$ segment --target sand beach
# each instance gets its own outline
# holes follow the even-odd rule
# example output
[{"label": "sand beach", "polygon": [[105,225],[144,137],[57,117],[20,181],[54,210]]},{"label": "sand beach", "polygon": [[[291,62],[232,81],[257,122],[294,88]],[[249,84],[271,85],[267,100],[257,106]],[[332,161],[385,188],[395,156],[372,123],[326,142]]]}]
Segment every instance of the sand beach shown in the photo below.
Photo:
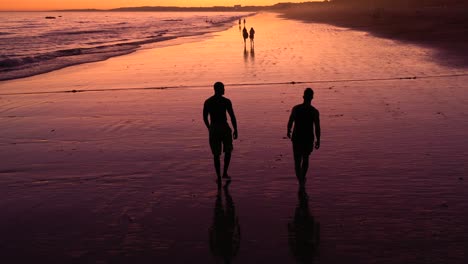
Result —
[{"label": "sand beach", "polygon": [[467,67],[468,57],[465,47],[468,43],[466,24],[468,15],[468,4],[465,0],[445,1],[422,1],[416,0],[412,1],[396,0],[392,1],[384,0],[369,1],[365,0],[351,1],[307,2],[290,6],[277,10],[284,18],[295,19],[305,22],[324,23],[370,33],[374,36],[401,41],[431,48],[434,52],[433,56],[438,58],[446,64],[452,67]]},{"label": "sand beach", "polygon": [[[50,263],[216,263],[232,261],[239,263],[345,263],[465,263],[468,237],[467,167],[468,95],[468,70],[450,65],[431,48],[376,37],[364,32],[341,27],[285,19],[274,13],[260,13],[247,19],[247,28],[254,27],[256,32],[255,46],[244,45],[237,22],[224,31],[162,42],[127,55],[75,66],[26,78],[0,82],[0,235],[0,256],[8,263],[29,263],[42,258]],[[235,141],[230,173],[233,179],[228,194],[217,191],[207,132],[202,119],[203,101],[213,94],[212,84],[216,81],[224,82],[238,119],[239,139]],[[312,154],[305,195],[299,192],[294,172],[291,142],[286,137],[286,127],[291,108],[301,102],[304,88],[311,86],[315,92],[314,105],[321,111],[322,147]],[[212,238],[219,226],[220,201],[227,204],[227,216],[237,232],[227,252],[217,250]]]}]

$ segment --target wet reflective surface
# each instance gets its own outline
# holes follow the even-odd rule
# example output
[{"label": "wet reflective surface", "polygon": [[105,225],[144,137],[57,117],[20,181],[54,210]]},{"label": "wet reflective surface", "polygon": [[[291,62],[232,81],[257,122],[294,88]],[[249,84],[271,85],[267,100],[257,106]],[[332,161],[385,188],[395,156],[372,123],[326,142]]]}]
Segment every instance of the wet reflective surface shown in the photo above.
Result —
[{"label": "wet reflective surface", "polygon": [[[303,85],[226,86],[226,96],[232,100],[239,125],[239,139],[235,141],[230,171],[233,180],[227,188],[217,186],[208,141],[208,134],[202,120],[202,103],[213,93],[211,87],[150,90],[19,95],[1,95],[0,100],[1,145],[0,186],[0,249],[2,257],[10,263],[28,263],[40,258],[52,263],[185,263],[195,261],[201,263],[295,263],[463,263],[466,256],[468,209],[465,174],[467,167],[467,77],[456,77],[314,84],[315,98],[312,102],[321,112],[322,142],[320,150],[312,152],[306,189],[299,189],[295,178],[291,142],[285,138],[290,108],[302,101]],[[244,60],[242,39],[237,27],[206,40],[165,47],[93,64],[84,65],[26,79],[0,83],[1,92],[128,87],[173,84],[207,84],[218,78],[228,83],[279,81],[302,79],[335,79],[459,73],[464,70],[443,67],[432,61],[426,49],[380,40],[361,33],[331,27],[276,19],[271,14],[249,19],[256,31],[255,54]],[[300,34],[291,41],[275,37],[274,25],[285,30],[294,26]],[[325,43],[320,53],[308,44],[321,40]],[[310,38],[303,37],[311,30]]]}]

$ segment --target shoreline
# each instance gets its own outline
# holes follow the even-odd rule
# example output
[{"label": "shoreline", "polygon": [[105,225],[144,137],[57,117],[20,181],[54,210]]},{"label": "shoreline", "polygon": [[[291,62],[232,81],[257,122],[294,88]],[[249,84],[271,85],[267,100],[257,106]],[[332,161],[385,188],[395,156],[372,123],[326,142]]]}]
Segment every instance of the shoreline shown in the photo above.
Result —
[{"label": "shoreline", "polygon": [[[278,9],[249,13],[244,17],[251,17],[264,12],[278,14],[280,18],[295,20],[307,23],[316,23],[348,28],[353,30],[365,32],[377,37],[419,45],[435,50],[434,59],[443,65],[452,67],[463,68],[468,67],[468,52],[465,48],[468,44],[468,34],[462,34],[468,30],[462,27],[463,23],[457,24],[448,30],[443,30],[443,23],[448,22],[444,20],[437,21],[421,20],[409,14],[412,12],[427,18],[431,15],[415,9],[403,9],[367,8],[318,3],[310,4],[305,3],[293,5],[286,9]],[[36,76],[75,66],[105,61],[112,58],[125,56],[139,51],[173,45],[174,40],[179,45],[181,40],[186,39],[190,42],[195,41],[203,41],[204,37],[208,38],[212,35],[227,30],[235,24],[234,20],[210,28],[204,32],[200,32],[196,34],[173,37],[166,37],[155,42],[145,43],[128,43],[123,45],[133,45],[137,47],[83,62],[77,61],[57,67],[48,68],[34,73],[28,72],[18,77],[0,77],[0,84],[7,82]],[[453,19],[461,19],[464,12],[458,10],[457,15]],[[447,9],[445,13],[451,13],[457,10]],[[437,40],[436,36],[445,36]],[[447,18],[446,14],[441,16]],[[433,10],[429,10],[433,14]]]},{"label": "shoreline", "polygon": [[436,50],[434,56],[437,61],[441,61],[448,66],[463,68],[468,67],[468,52],[466,48],[468,44],[468,12],[466,8],[454,7],[378,7],[372,8],[356,5],[335,4],[331,3],[321,4],[309,4],[305,3],[277,11],[282,18],[297,20],[308,23],[321,23],[348,28],[359,31],[367,32],[374,36],[423,46]]},{"label": "shoreline", "polygon": [[[111,44],[94,47],[85,47],[53,51],[46,54],[40,54],[36,57],[50,56],[54,56],[55,60],[47,61],[33,62],[27,68],[26,66],[16,69],[0,69],[0,83],[7,81],[22,79],[52,72],[66,68],[91,63],[105,61],[111,58],[124,56],[142,50],[173,45],[173,43],[186,43],[194,41],[202,41],[216,33],[228,30],[234,25],[238,18],[233,16],[230,20],[221,22],[212,22],[210,27],[198,32],[186,32],[182,34],[174,36],[169,36],[159,35],[155,38],[151,39],[138,40],[131,42],[126,42],[115,44]],[[250,12],[241,17],[249,17],[254,16],[257,12]],[[8,59],[4,62],[0,61],[0,63],[9,64]],[[103,50],[110,50],[104,53]],[[70,54],[64,56],[63,53]]]},{"label": "shoreline", "polygon": [[[76,65],[29,77],[4,81],[0,81],[0,87],[4,95],[9,94],[37,93],[37,87],[43,87],[40,92],[74,91],[136,88],[141,89],[162,88],[178,86],[200,86],[212,82],[212,77],[207,83],[206,78],[219,70],[218,64],[225,60],[243,67],[229,68],[223,71],[223,81],[227,84],[285,83],[298,84],[307,81],[315,81],[369,79],[369,72],[374,73],[372,79],[387,79],[460,74],[460,70],[435,62],[431,59],[433,50],[415,45],[394,42],[383,38],[376,38],[358,31],[346,30],[324,23],[304,23],[295,19],[284,19],[276,12],[261,12],[252,15],[248,22],[262,35],[256,41],[256,48],[244,48],[240,31],[234,22],[227,30],[215,31],[202,35],[174,39],[167,41],[157,42],[139,49],[127,55],[112,57],[106,60]],[[362,64],[352,68],[338,66],[341,60],[349,56],[356,56],[362,58]],[[372,55],[373,51],[348,50],[349,46],[355,45],[361,38],[366,41],[356,45],[379,47],[378,55]],[[278,37],[288,35],[290,28],[306,27],[308,32],[314,32],[311,38],[307,35],[291,37]],[[423,65],[419,66],[406,59],[409,56],[424,60],[437,67],[429,70]],[[310,64],[312,67],[304,71],[318,78],[304,78],[303,70],[298,72],[295,68],[298,64]],[[295,43],[304,40],[304,36],[308,39],[307,48],[294,49]],[[394,54],[384,62],[376,60],[368,61],[369,56],[382,58],[388,56],[388,52]],[[394,46],[402,46],[401,53],[397,54],[390,52],[389,47]],[[378,67],[383,64],[402,66],[391,70]],[[323,71],[324,75],[318,76],[316,72],[322,70],[326,63],[331,70]],[[308,47],[315,47],[310,56],[303,56]],[[274,22],[282,21],[283,28],[277,27]],[[210,48],[206,48],[205,43],[216,43]],[[396,55],[404,60],[391,61]],[[337,42],[327,42],[332,35]],[[323,34],[330,30],[338,34]],[[188,70],[179,66],[189,64]],[[341,59],[336,57],[337,52],[341,52]],[[289,66],[291,57],[296,61]],[[278,72],[272,75],[270,68]],[[279,43],[270,48],[272,42]],[[129,82],[129,80],[138,80],[138,82]],[[324,38],[317,38],[319,33]],[[278,71],[279,64],[283,70]],[[194,55],[196,59],[188,59]],[[302,42],[301,47],[305,47]]]}]

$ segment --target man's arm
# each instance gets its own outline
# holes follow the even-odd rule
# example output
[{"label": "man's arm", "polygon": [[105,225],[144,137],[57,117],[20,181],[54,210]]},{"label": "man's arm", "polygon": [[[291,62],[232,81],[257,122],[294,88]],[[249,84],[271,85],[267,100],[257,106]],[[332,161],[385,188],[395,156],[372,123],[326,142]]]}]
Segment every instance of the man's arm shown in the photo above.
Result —
[{"label": "man's arm", "polygon": [[231,122],[234,129],[233,136],[234,139],[236,139],[238,138],[237,123],[235,115],[233,110],[232,103],[229,101],[227,108],[227,111],[231,119]]},{"label": "man's arm", "polygon": [[314,121],[315,133],[316,138],[317,140],[315,146],[316,149],[319,149],[320,147],[320,141],[321,133],[320,122],[319,113],[317,109],[316,117]]},{"label": "man's arm", "polygon": [[287,127],[287,137],[290,138],[291,138],[291,131],[293,124],[295,120],[295,109],[294,107],[291,111],[291,115],[290,115]]},{"label": "man's arm", "polygon": [[210,124],[208,118],[209,111],[207,105],[207,103],[205,102],[203,110],[203,119],[205,124],[208,129],[210,128]]}]

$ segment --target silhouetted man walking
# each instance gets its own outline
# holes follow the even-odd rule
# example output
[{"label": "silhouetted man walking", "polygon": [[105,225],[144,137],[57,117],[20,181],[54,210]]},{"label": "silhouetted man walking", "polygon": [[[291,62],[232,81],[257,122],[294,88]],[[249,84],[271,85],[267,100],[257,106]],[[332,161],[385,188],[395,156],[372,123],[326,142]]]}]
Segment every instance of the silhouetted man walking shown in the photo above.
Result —
[{"label": "silhouetted man walking", "polygon": [[253,28],[252,26],[249,32],[249,35],[251,47],[253,47],[254,43],[254,39],[255,31]]},{"label": "silhouetted man walking", "polygon": [[[227,173],[231,158],[231,153],[233,149],[232,138],[237,139],[238,135],[236,118],[233,109],[231,101],[223,96],[224,94],[224,84],[221,82],[216,82],[214,85],[215,94],[204,102],[203,117],[205,124],[209,131],[209,140],[212,153],[214,157],[214,163],[218,181],[219,184],[221,179],[220,172],[220,156],[223,149],[225,154],[224,159],[224,165],[223,178],[230,179],[229,175]],[[233,133],[227,122],[226,112],[229,114],[234,131]]]},{"label": "silhouetted man walking", "polygon": [[249,34],[246,28],[244,26],[243,31],[244,46],[245,48],[246,46],[246,40],[249,36]]},{"label": "silhouetted man walking", "polygon": [[[318,150],[320,146],[320,139],[321,133],[319,115],[319,111],[311,105],[314,93],[311,88],[306,88],[303,95],[304,103],[294,106],[291,112],[287,128],[287,134],[288,138],[291,138],[291,129],[294,123],[294,129],[292,133],[292,139],[294,156],[295,166],[295,172],[300,184],[305,184],[306,176],[309,164],[309,156],[313,150],[315,138],[316,138],[315,147]],[[315,131],[315,137],[314,136]]]}]

